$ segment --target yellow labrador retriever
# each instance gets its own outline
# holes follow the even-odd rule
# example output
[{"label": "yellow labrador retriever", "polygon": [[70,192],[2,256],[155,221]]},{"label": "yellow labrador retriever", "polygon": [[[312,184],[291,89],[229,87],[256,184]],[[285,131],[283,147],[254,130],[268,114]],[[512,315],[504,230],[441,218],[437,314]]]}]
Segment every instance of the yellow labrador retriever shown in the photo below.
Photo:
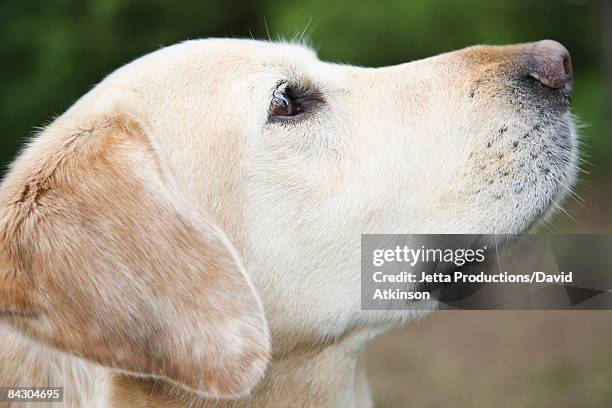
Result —
[{"label": "yellow labrador retriever", "polygon": [[360,309],[360,234],[369,232],[436,233],[521,233],[555,209],[576,177],[576,134],[569,110],[572,75],[569,52],[553,40],[513,46],[477,46],[402,65],[373,69],[321,62],[311,50],[299,45],[228,39],[187,41],[146,55],[114,72],[35,137],[15,162],[0,188],[0,386],[65,386],[65,406],[100,407],[371,407],[361,358],[365,343],[375,335],[423,316],[423,311],[364,311]]}]

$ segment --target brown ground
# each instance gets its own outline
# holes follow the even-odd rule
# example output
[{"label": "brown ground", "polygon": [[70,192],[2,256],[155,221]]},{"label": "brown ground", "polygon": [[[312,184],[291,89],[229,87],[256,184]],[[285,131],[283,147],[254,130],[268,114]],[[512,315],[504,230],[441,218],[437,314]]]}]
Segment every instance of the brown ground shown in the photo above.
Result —
[{"label": "brown ground", "polygon": [[597,408],[612,407],[612,311],[439,311],[421,322],[396,332],[385,335],[372,343],[367,354],[368,375],[377,407],[449,407],[453,408],[472,407]]}]

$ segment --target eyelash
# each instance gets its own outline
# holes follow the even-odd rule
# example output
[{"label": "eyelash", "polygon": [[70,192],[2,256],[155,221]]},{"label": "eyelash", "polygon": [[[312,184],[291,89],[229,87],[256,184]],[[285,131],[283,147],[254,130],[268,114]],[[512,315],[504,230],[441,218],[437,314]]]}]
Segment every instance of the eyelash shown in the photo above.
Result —
[{"label": "eyelash", "polygon": [[[296,86],[286,82],[281,82],[276,87],[272,94],[272,98],[269,109],[268,121],[273,122],[288,123],[300,120],[311,114],[323,101],[321,94],[317,91],[300,86]],[[274,109],[280,106],[274,103],[280,101],[280,104],[287,102],[293,105],[295,112],[289,115],[278,115],[274,113]]]},{"label": "eyelash", "polygon": [[[298,115],[303,112],[303,107],[293,88],[288,83],[281,83],[274,91],[272,100],[270,106],[270,115],[280,118],[290,118]],[[286,114],[282,114],[274,113],[276,109],[281,109],[286,108],[290,111]]]}]

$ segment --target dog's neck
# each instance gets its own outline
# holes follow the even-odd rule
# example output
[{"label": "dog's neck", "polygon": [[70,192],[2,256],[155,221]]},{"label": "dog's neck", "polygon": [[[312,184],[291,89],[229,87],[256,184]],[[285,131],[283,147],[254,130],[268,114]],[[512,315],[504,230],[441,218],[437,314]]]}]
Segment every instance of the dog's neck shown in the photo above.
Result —
[{"label": "dog's neck", "polygon": [[216,401],[200,399],[186,393],[165,389],[149,380],[121,377],[114,378],[113,407],[180,407],[184,406],[197,407],[235,408],[250,407],[318,407],[351,407],[366,408],[372,405],[366,380],[363,353],[365,334],[356,334],[332,343],[294,347],[290,352],[275,356],[264,379],[253,392],[251,396],[240,400]]}]

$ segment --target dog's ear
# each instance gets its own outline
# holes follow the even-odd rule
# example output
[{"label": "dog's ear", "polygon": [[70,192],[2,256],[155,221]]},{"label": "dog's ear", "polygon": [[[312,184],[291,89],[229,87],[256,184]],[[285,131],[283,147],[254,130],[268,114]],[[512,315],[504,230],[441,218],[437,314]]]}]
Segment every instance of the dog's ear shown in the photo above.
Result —
[{"label": "dog's ear", "polygon": [[103,365],[138,375],[165,378],[210,397],[231,397],[245,394],[263,376],[269,353],[269,335],[260,302],[233,247],[220,229],[177,191],[146,126],[136,118],[112,113],[73,126],[54,124],[31,144],[16,162],[0,188],[0,317],[31,337],[57,348]]}]

